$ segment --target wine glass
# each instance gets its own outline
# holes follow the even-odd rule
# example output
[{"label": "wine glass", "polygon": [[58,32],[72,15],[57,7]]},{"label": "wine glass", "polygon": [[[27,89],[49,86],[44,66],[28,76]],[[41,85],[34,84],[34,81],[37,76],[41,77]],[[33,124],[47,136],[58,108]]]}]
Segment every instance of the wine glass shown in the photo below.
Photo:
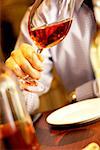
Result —
[{"label": "wine glass", "polygon": [[[65,38],[69,31],[72,23],[73,18],[73,14],[75,5],[75,0],[42,0],[38,1],[35,1],[35,2],[31,9],[28,21],[28,30],[31,38],[37,46],[38,47],[37,52],[37,53],[41,53],[45,48],[50,48],[55,45],[56,45],[62,41]],[[40,84],[38,80],[37,85],[37,93],[38,91],[38,84]],[[32,87],[35,89],[36,86]],[[35,91],[36,93],[36,90]]]},{"label": "wine glass", "polygon": [[0,149],[5,150],[20,150],[24,149],[31,150],[31,149],[35,150],[39,150],[39,146],[40,147],[36,136],[34,127],[32,123],[32,121],[27,111],[26,110],[24,102],[24,98],[18,86],[17,81],[17,80],[12,72],[6,68],[3,64],[0,63]]},{"label": "wine glass", "polygon": [[69,31],[72,23],[73,17],[74,8],[75,4],[75,0],[55,0],[57,1],[51,0],[44,0],[40,3],[34,4],[31,10],[28,22],[28,27],[29,33],[31,37],[35,43],[38,47],[38,53],[41,53],[43,49],[52,47],[52,46],[56,45],[62,41],[65,38]]}]

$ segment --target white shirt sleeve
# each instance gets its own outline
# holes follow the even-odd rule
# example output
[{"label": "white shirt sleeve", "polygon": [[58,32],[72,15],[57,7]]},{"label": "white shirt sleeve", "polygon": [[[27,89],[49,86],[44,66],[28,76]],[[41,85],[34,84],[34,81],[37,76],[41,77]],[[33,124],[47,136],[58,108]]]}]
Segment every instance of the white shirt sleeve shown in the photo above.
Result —
[{"label": "white shirt sleeve", "polygon": [[[52,76],[51,70],[52,70],[53,63],[50,58],[51,58],[51,55],[49,49],[44,50],[42,53],[42,57],[43,55],[44,60],[43,64],[44,68],[43,72],[41,74],[40,82],[42,82],[42,85],[43,83],[45,89],[43,93],[42,94],[47,92],[49,90],[52,80],[53,77]],[[37,47],[36,46],[30,37],[28,31],[28,18],[30,10],[30,9],[29,7],[21,23],[20,29],[20,33],[18,39],[16,43],[15,48],[16,50],[23,42],[26,43],[27,43],[33,46],[35,51],[36,49],[37,51]],[[39,97],[41,94],[32,93],[24,91],[23,94],[24,92],[26,106],[29,113],[32,114],[34,111],[35,110],[39,107]]]}]

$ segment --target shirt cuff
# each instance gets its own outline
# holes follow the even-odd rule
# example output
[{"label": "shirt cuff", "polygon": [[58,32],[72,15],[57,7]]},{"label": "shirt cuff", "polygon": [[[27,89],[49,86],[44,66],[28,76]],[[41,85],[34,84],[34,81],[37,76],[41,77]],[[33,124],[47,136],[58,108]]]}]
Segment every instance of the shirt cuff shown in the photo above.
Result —
[{"label": "shirt cuff", "polygon": [[97,84],[96,80],[91,80],[93,81],[90,81],[76,88],[75,92],[76,96],[76,101],[84,100],[87,99],[94,98],[98,97]]}]

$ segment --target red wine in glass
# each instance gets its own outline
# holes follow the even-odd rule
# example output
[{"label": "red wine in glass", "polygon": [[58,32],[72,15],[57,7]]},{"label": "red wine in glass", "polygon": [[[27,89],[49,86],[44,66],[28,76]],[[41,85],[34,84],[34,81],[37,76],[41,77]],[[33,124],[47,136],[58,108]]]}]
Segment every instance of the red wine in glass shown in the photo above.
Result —
[{"label": "red wine in glass", "polygon": [[35,134],[34,128],[29,123],[23,122],[15,122],[15,126],[16,125],[14,130],[12,130],[12,128],[10,124],[6,124],[0,125],[0,140],[2,150],[4,147],[4,150],[26,150],[24,149],[31,150],[40,150],[40,147]]},{"label": "red wine in glass", "polygon": [[49,48],[55,45],[56,45],[62,41],[68,33],[70,29],[72,22],[72,18],[71,18],[58,22],[54,23],[44,26],[43,26],[37,28],[33,28],[35,27],[31,28],[29,26],[29,32],[31,37],[36,44],[39,48],[40,52],[45,48]]}]

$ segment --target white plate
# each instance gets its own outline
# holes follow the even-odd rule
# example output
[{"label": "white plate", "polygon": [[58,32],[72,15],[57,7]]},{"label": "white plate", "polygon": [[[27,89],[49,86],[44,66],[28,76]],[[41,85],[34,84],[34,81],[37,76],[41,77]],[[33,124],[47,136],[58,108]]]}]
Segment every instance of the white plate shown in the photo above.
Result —
[{"label": "white plate", "polygon": [[78,124],[84,123],[95,120],[95,119],[99,119],[100,117],[100,98],[96,98],[92,99],[89,99],[82,101],[72,104],[65,106],[53,112],[48,116],[46,120],[49,124],[56,125],[63,125]]}]

